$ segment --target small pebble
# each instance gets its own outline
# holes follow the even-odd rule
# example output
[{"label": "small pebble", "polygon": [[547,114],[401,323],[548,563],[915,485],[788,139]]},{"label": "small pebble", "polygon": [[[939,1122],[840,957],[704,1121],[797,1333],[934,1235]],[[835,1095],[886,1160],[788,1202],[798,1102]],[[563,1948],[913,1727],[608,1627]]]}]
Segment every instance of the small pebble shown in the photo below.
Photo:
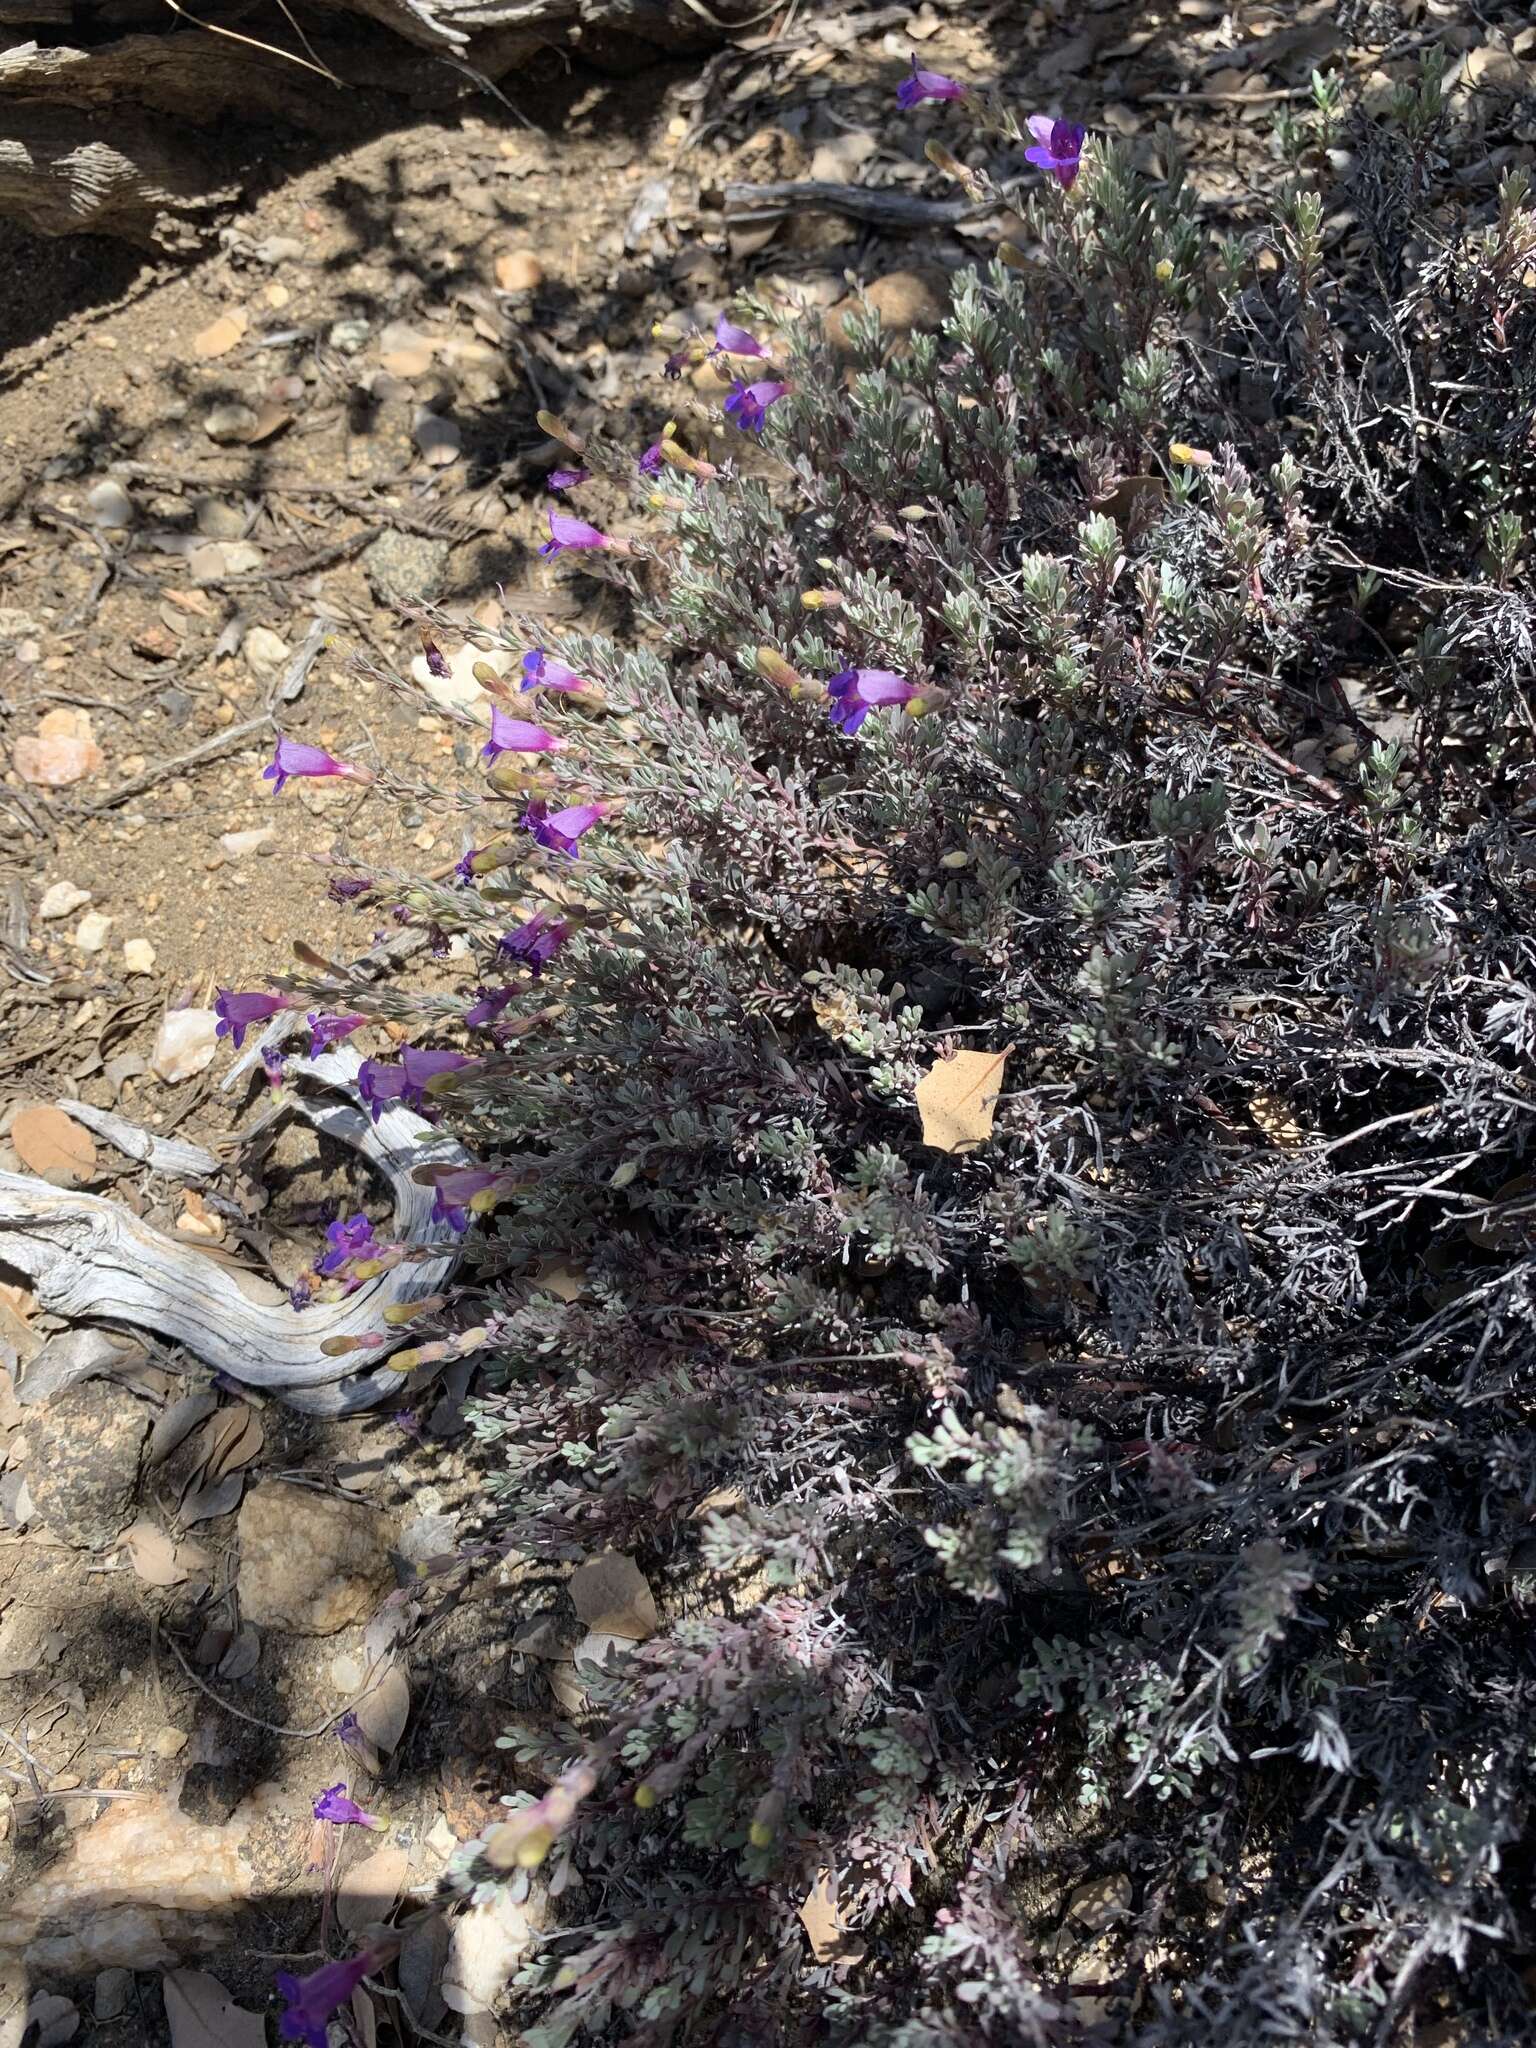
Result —
[{"label": "small pebble", "polygon": [[503,291],[518,292],[533,290],[543,283],[546,273],[540,260],[529,250],[512,250],[499,255],[495,260],[494,273],[497,286]]},{"label": "small pebble", "polygon": [[274,829],[270,824],[259,827],[222,834],[219,843],[224,852],[235,859],[266,850],[274,837]]},{"label": "small pebble", "polygon": [[42,897],[37,913],[40,921],[51,921],[67,917],[91,902],[91,892],[68,881],[59,881],[50,885]]},{"label": "small pebble", "polygon": [[77,950],[88,953],[99,952],[104,946],[112,919],[96,911],[89,911],[80,920],[73,935],[72,942]]},{"label": "small pebble", "polygon": [[151,942],[142,937],[126,941],[123,948],[124,966],[129,973],[152,973],[156,963],[156,952]]}]

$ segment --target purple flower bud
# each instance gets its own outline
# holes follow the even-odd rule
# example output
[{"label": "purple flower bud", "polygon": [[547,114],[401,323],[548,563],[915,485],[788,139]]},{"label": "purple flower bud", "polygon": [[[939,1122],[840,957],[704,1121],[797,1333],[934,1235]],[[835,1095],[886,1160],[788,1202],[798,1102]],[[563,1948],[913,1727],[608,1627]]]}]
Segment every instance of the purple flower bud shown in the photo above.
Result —
[{"label": "purple flower bud", "polygon": [[871,709],[907,703],[921,694],[920,688],[892,672],[869,669],[848,669],[835,674],[826,685],[829,697],[829,717],[848,736],[857,733]]},{"label": "purple flower bud", "polygon": [[904,109],[911,109],[924,100],[957,100],[966,97],[968,89],[965,85],[942,73],[920,69],[914,53],[911,57],[911,74],[899,87],[896,95],[898,106]]},{"label": "purple flower bud", "polygon": [[611,538],[590,523],[551,508],[548,515],[550,538],[538,549],[541,556],[552,556],[567,550],[602,550],[612,546]]},{"label": "purple flower bud", "polygon": [[663,374],[670,380],[677,380],[694,355],[694,346],[690,341],[667,358],[663,366]]},{"label": "purple flower bud", "polygon": [[371,878],[358,876],[346,877],[332,876],[327,885],[327,893],[331,900],[339,904],[345,904],[371,892],[374,886]]},{"label": "purple flower bud", "polygon": [[407,1104],[420,1108],[425,1104],[428,1084],[437,1077],[476,1064],[467,1055],[445,1050],[425,1050],[406,1046],[401,1052],[401,1067],[403,1078],[402,1095]]},{"label": "purple flower bud", "polygon": [[436,644],[423,631],[422,638],[423,650],[428,670],[432,676],[442,679],[448,679],[451,675],[450,665]]},{"label": "purple flower bud", "polygon": [[278,1047],[269,1045],[261,1048],[261,1061],[269,1085],[275,1092],[285,1084],[285,1066],[284,1057]]},{"label": "purple flower bud", "polygon": [[548,655],[543,648],[535,648],[524,655],[521,666],[523,678],[520,688],[524,691],[540,688],[566,692],[588,690],[591,686],[575,670]]},{"label": "purple flower bud", "polygon": [[765,357],[767,353],[760,341],[748,331],[732,322],[722,313],[716,321],[714,346],[710,351],[711,356],[724,353],[736,356]]},{"label": "purple flower bud", "polygon": [[514,718],[502,711],[499,705],[493,705],[491,715],[491,736],[481,750],[481,758],[493,759],[506,751],[529,752],[556,751],[566,748],[568,742],[539,725]]},{"label": "purple flower bud", "polygon": [[1056,120],[1046,115],[1030,116],[1027,124],[1036,144],[1025,152],[1026,160],[1056,177],[1063,188],[1070,188],[1079,173],[1081,153],[1086,139],[1086,129],[1079,124]]},{"label": "purple flower bud", "polygon": [[579,840],[582,834],[604,817],[613,806],[603,803],[592,803],[570,807],[551,814],[541,800],[527,806],[523,820],[524,826],[531,832],[536,843],[545,849],[562,853],[573,859],[579,857]]},{"label": "purple flower bud", "polygon": [[279,2021],[279,2036],[282,2041],[303,2044],[303,2048],[327,2048],[327,2023],[333,2012],[350,2001],[355,1988],[394,1951],[370,1949],[343,1961],[327,1963],[301,1979],[283,1971],[276,1974],[276,1988],[286,2007]]},{"label": "purple flower bud", "polygon": [[341,1782],[322,1792],[312,1805],[315,1819],[338,1825],[356,1825],[368,1828],[378,1828],[384,1825],[382,1821],[367,1813],[346,1794]]},{"label": "purple flower bud", "polygon": [[382,1249],[373,1234],[373,1224],[365,1214],[360,1213],[348,1219],[339,1219],[327,1226],[326,1237],[327,1249],[315,1263],[314,1272],[323,1277],[335,1274],[354,1259],[378,1257]]},{"label": "purple flower bud", "polygon": [[365,782],[373,779],[370,771],[338,760],[323,749],[279,736],[273,760],[263,772],[263,778],[274,782],[274,794],[280,792],[288,779],[340,777]]},{"label": "purple flower bud", "polygon": [[214,1007],[217,1018],[216,1037],[231,1036],[235,1051],[241,1048],[246,1032],[252,1025],[264,1023],[274,1015],[293,1006],[294,999],[286,995],[218,990]]},{"label": "purple flower bud", "polygon": [[498,952],[525,963],[536,978],[546,964],[553,959],[572,934],[572,927],[567,921],[552,919],[549,912],[541,910],[515,931],[504,935],[498,943]]},{"label": "purple flower bud", "polygon": [[301,1312],[311,1304],[313,1297],[313,1288],[308,1278],[301,1278],[289,1290],[290,1305],[296,1311]]},{"label": "purple flower bud", "polygon": [[574,488],[588,479],[591,473],[583,468],[560,468],[550,472],[546,479],[547,487],[553,491],[562,491]]},{"label": "purple flower bud", "polygon": [[405,1084],[403,1067],[369,1058],[361,1063],[356,1084],[359,1097],[368,1109],[374,1123],[378,1122],[384,1106],[402,1096]]},{"label": "purple flower bud", "polygon": [[642,475],[653,478],[660,473],[664,465],[662,444],[659,440],[645,449],[638,460],[638,469]]},{"label": "purple flower bud", "polygon": [[725,403],[725,412],[742,431],[757,434],[762,433],[768,409],[785,395],[790,388],[787,383],[765,380],[750,384],[737,379]]}]

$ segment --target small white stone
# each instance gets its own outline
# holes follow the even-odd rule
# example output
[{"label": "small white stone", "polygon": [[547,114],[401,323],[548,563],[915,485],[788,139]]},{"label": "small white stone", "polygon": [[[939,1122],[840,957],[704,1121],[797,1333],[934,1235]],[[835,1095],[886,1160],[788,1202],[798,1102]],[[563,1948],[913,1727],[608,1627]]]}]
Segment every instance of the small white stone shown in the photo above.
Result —
[{"label": "small white stone", "polygon": [[110,917],[96,911],[88,911],[80,920],[73,935],[72,943],[80,951],[90,953],[98,952],[103,948],[112,921]]},{"label": "small white stone", "polygon": [[278,633],[265,626],[258,625],[251,628],[246,635],[242,649],[244,660],[255,678],[261,682],[270,682],[280,675],[289,659],[290,651],[288,644]]},{"label": "small white stone", "polygon": [[229,857],[238,859],[259,851],[275,838],[274,829],[270,824],[259,827],[222,834],[219,841],[220,847]]},{"label": "small white stone", "polygon": [[42,897],[37,913],[40,921],[52,921],[67,917],[91,902],[91,892],[69,881],[59,881],[50,885]]},{"label": "small white stone", "polygon": [[167,1013],[160,1026],[151,1057],[152,1069],[161,1080],[169,1084],[178,1083],[204,1070],[211,1062],[217,1048],[217,1017],[214,1011],[206,1009],[183,1009]]},{"label": "small white stone", "polygon": [[92,525],[106,529],[122,529],[131,525],[135,516],[135,508],[126,490],[115,479],[106,479],[93,486],[87,493],[86,500],[89,520]]},{"label": "small white stone", "polygon": [[258,416],[252,407],[240,403],[231,403],[214,407],[204,419],[204,430],[211,440],[223,444],[244,442],[258,426]]},{"label": "small white stone", "polygon": [[151,942],[142,937],[125,941],[123,951],[125,969],[130,973],[151,973],[156,963],[156,952]]}]

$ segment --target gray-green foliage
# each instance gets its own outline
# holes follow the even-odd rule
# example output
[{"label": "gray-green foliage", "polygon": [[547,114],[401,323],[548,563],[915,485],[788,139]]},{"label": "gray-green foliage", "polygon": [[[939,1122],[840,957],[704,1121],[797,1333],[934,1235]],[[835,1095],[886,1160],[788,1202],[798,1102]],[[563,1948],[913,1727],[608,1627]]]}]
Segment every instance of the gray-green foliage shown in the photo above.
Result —
[{"label": "gray-green foliage", "polygon": [[[1075,191],[1030,202],[1027,264],[962,275],[943,336],[899,354],[865,321],[844,383],[808,317],[777,335],[794,391],[769,414],[777,481],[669,482],[671,546],[639,589],[647,652],[597,639],[556,646],[610,701],[566,720],[561,789],[624,792],[627,808],[565,877],[595,917],[503,1016],[541,1021],[441,1096],[465,1140],[522,1175],[491,1223],[466,1314],[489,1329],[477,1426],[505,1540],[548,1566],[610,1547],[640,1554],[674,1622],[594,1682],[594,1719],[516,1738],[524,1801],[584,1754],[598,1781],[549,1855],[559,1899],[522,1993],[545,2003],[529,2043],[858,2041],[907,2048],[1102,2038],[1149,2043],[1406,2042],[1416,2020],[1463,2012],[1479,2041],[1523,2039],[1529,1918],[1536,1279],[1527,1160],[1536,1126],[1532,605],[1525,540],[1536,473],[1536,229],[1521,172],[1470,208],[1449,189],[1441,75],[1429,61],[1387,121],[1355,112],[1330,80],[1280,134],[1292,172],[1267,231],[1216,247],[1178,176],[1138,183],[1117,147],[1094,145]],[[924,1147],[913,1088],[952,1049],[1010,1050],[992,1141],[968,1154]],[[851,740],[756,666],[764,644],[814,684],[844,665],[894,668],[943,695],[921,720],[880,712]],[[417,913],[466,938],[491,984],[495,936],[536,904],[548,871],[518,854],[475,889],[418,892]],[[1064,1892],[1103,1872],[1128,1876],[1135,1910],[1075,1989]],[[1390,249],[1324,228],[1320,144],[1346,132]],[[816,1965],[795,1913],[822,1869],[836,1870],[862,1961]],[[573,1300],[541,1290],[544,1259],[582,1269]],[[1080,1986],[1101,1976],[1096,2036]]]}]

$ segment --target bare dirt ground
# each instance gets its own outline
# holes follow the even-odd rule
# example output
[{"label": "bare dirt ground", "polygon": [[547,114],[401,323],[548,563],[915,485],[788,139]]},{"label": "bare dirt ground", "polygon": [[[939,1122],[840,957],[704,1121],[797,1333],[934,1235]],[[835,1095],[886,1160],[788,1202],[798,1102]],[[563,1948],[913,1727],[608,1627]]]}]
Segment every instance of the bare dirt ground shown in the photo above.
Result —
[{"label": "bare dirt ground", "polygon": [[[511,89],[525,118],[468,88],[460,118],[419,123],[272,179],[201,259],[174,269],[104,243],[40,244],[7,230],[0,453],[0,1165],[106,1195],[217,1259],[286,1283],[310,1259],[326,1206],[362,1197],[347,1159],[295,1125],[245,1186],[236,1171],[192,1194],[100,1141],[57,1153],[21,1113],[68,1098],[217,1150],[249,1119],[265,1082],[219,1092],[229,1053],[175,1084],[152,1065],[165,1012],[287,970],[296,938],[341,958],[366,950],[382,916],[328,901],[324,856],[433,868],[464,850],[451,800],[432,791],[471,774],[478,734],[424,694],[359,672],[354,656],[406,678],[421,646],[400,605],[430,599],[490,619],[501,601],[591,619],[610,594],[539,555],[554,449],[535,422],[541,405],[645,445],[674,411],[698,445],[719,435],[719,385],[665,386],[656,323],[706,324],[744,282],[826,309],[866,282],[896,330],[935,318],[941,274],[989,252],[1003,221],[881,235],[834,213],[734,225],[720,207],[725,184],[813,178],[949,199],[921,152],[935,132],[965,156],[966,113],[896,110],[906,55],[1120,135],[1155,173],[1170,120],[1215,231],[1257,222],[1275,108],[1305,99],[1313,68],[1347,69],[1382,94],[1430,39],[1530,68],[1518,37],[1452,5],[1176,5],[887,9],[814,23],[790,9],[711,62],[616,81],[550,64]],[[547,1666],[511,1648],[516,1631],[563,1597],[537,1574],[463,1561],[477,1522],[472,1450],[452,1395],[427,1412],[323,1425],[218,1385],[186,1350],[142,1342],[51,1399],[17,1400],[43,1346],[66,1329],[0,1266],[0,1457],[0,1871],[1,2042],[18,2041],[29,2003],[43,2041],[251,2041],[184,1972],[209,1972],[251,2013],[269,2009],[273,1971],[314,1967],[407,1891],[423,1894],[515,1781],[494,1740],[508,1718],[550,1700]],[[492,1997],[428,1953],[400,1970],[405,1999],[357,2010],[357,2041],[497,2040]],[[403,813],[342,783],[296,784],[275,802],[261,776],[278,716],[286,732],[420,779],[421,803]],[[395,1672],[368,1756],[337,1741],[334,1718],[381,1667]],[[310,1803],[341,1778],[386,1827],[317,1830]],[[292,1568],[288,1587],[253,1584],[251,1545],[263,1540]],[[298,649],[328,639],[284,703]],[[50,787],[39,759],[89,768]],[[596,492],[579,510],[635,518]]]}]

